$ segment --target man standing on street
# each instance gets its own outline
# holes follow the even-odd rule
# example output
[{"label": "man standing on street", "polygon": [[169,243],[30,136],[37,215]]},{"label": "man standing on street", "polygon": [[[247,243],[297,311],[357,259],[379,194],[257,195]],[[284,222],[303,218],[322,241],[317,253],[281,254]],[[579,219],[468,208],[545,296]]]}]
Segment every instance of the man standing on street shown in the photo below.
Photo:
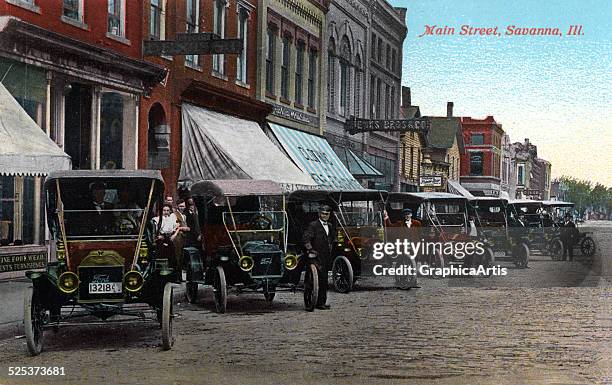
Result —
[{"label": "man standing on street", "polygon": [[563,244],[563,259],[564,262],[569,255],[569,262],[573,261],[573,246],[577,236],[578,231],[574,222],[573,222],[571,213],[567,212],[565,216],[565,220],[561,229],[560,237]]},{"label": "man standing on street", "polygon": [[309,258],[311,258],[317,268],[319,288],[316,309],[327,310],[331,306],[326,304],[327,298],[328,276],[328,271],[331,264],[332,252],[337,240],[336,228],[330,220],[331,210],[329,205],[324,205],[319,208],[319,218],[310,223],[303,236],[303,241]]}]

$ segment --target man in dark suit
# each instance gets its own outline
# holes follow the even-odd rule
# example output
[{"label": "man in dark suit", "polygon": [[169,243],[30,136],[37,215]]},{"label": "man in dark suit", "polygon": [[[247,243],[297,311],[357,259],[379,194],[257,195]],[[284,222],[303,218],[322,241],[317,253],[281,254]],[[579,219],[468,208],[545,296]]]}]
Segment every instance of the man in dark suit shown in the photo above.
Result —
[{"label": "man in dark suit", "polygon": [[563,244],[563,258],[564,262],[569,255],[569,262],[573,261],[573,247],[576,240],[578,236],[578,231],[574,222],[573,222],[571,213],[567,212],[565,216],[565,221],[562,226],[561,231],[560,238]]},{"label": "man in dark suit", "polygon": [[90,210],[90,215],[87,215],[90,233],[95,234],[109,234],[114,223],[114,217],[112,211],[107,211],[113,209],[112,205],[104,200],[106,193],[106,185],[102,182],[95,182],[91,184],[91,200],[88,204],[87,209]]},{"label": "man in dark suit", "polygon": [[319,289],[316,309],[326,310],[331,307],[326,304],[327,298],[328,276],[329,268],[332,262],[333,254],[333,249],[337,242],[336,226],[330,221],[331,209],[329,205],[324,205],[319,208],[319,218],[309,224],[303,236],[303,242],[307,252],[307,257],[312,260],[317,268]]}]

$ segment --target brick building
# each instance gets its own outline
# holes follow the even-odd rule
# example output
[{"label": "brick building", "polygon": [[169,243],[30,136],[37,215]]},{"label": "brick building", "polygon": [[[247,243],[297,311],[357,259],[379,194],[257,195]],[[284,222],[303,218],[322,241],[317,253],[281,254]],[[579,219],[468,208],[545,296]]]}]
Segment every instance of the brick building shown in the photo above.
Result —
[{"label": "brick building", "polygon": [[474,119],[470,117],[461,117],[461,128],[465,146],[466,152],[461,159],[461,174],[460,181],[463,186],[475,196],[499,196],[501,189],[502,138],[504,134],[501,124],[497,123],[492,115],[482,119]]}]

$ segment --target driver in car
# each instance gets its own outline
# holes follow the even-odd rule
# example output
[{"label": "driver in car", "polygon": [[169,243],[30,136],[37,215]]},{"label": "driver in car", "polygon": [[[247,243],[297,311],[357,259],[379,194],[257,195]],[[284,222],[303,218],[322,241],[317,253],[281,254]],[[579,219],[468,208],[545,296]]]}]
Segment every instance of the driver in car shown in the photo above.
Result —
[{"label": "driver in car", "polygon": [[92,197],[87,208],[91,214],[91,216],[87,222],[88,223],[92,233],[99,234],[107,233],[113,222],[113,218],[112,211],[113,207],[110,203],[105,201],[106,189],[106,185],[102,182],[95,182],[90,185],[91,197]]}]

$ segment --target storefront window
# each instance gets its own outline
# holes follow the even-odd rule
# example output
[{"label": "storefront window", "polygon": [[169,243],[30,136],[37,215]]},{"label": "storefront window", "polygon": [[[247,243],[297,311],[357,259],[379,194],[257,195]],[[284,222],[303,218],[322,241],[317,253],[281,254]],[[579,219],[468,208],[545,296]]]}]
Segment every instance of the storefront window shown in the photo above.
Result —
[{"label": "storefront window", "polygon": [[134,157],[135,135],[135,129],[136,125],[135,118],[136,114],[134,98],[130,95],[110,91],[102,93],[101,101],[100,124],[100,167],[106,169],[117,169],[126,168],[130,169],[135,167]]},{"label": "storefront window", "polygon": [[0,176],[0,184],[1,198],[0,203],[0,240],[2,246],[40,244],[44,237],[42,218],[44,218],[42,199],[39,188],[41,184],[41,177],[27,176],[22,177],[16,176]]},{"label": "storefront window", "polygon": [[483,156],[482,152],[475,152],[470,154],[470,175],[479,176],[483,175]]},{"label": "storefront window", "polygon": [[3,84],[32,119],[44,130],[46,123],[45,115],[46,107],[46,78],[45,71],[31,65],[27,65],[23,63],[0,57],[0,78]]}]

